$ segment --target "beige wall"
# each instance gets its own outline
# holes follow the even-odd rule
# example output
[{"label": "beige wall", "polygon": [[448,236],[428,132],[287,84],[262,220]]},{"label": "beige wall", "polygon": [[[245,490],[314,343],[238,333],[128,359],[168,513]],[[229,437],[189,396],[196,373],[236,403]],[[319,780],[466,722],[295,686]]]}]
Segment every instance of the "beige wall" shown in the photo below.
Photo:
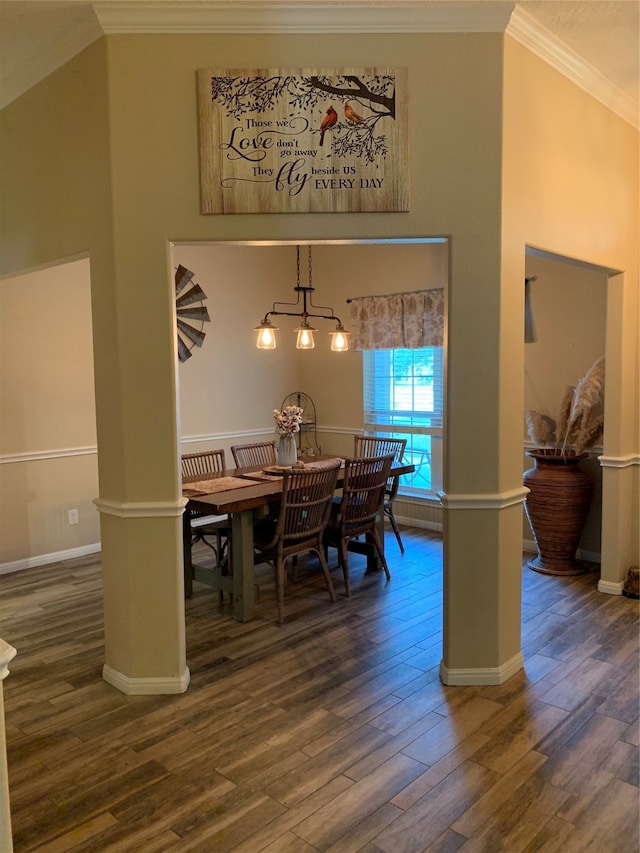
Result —
[{"label": "beige wall", "polygon": [[639,454],[638,406],[639,372],[638,345],[638,213],[639,155],[638,132],[514,41],[507,39],[505,53],[505,122],[503,275],[523,278],[523,247],[528,246],[600,268],[600,274],[608,274],[606,289],[606,353],[607,365],[604,454],[607,461],[602,473],[602,588],[619,590],[629,566],[638,562],[638,520],[633,508],[638,504]]},{"label": "beige wall", "polygon": [[[536,341],[525,345],[525,412],[533,410],[556,419],[566,387],[577,384],[594,362],[606,352],[607,277],[604,272],[576,264],[528,254],[526,260],[526,276],[537,276],[537,280],[530,285],[532,309],[536,332]],[[601,507],[602,479],[600,465],[596,457],[602,453],[602,445],[600,441],[590,452],[592,457],[580,464],[589,473],[594,483],[591,507],[579,546],[585,558],[599,560],[601,536]],[[527,547],[534,548],[533,535],[525,515],[523,531]],[[532,460],[527,456],[524,461],[525,468],[532,468]],[[525,424],[525,442],[531,442]]]},{"label": "beige wall", "polygon": [[[110,433],[117,402],[113,390],[113,367],[117,360],[118,336],[113,326],[112,257],[109,133],[105,41],[99,41],[0,112],[3,155],[0,159],[0,172],[2,227],[0,231],[0,277],[35,269],[32,279],[21,277],[0,281],[0,289],[7,293],[27,280],[54,308],[33,318],[39,336],[46,335],[49,359],[27,362],[30,380],[43,392],[25,402],[42,431],[39,435],[13,427],[1,437],[0,454],[12,453],[23,442],[25,452],[59,450],[96,445],[96,432],[102,445]],[[97,493],[97,460],[95,455],[3,465],[0,473],[6,490],[23,493],[29,509],[3,508],[16,526],[2,545],[2,562],[82,547],[99,542],[98,517],[92,502]],[[15,363],[15,355],[7,363],[3,378],[3,399],[23,367]],[[77,304],[65,288],[65,261],[82,256],[89,259],[70,267],[71,279],[79,294]],[[62,407],[48,406],[47,393],[58,402],[74,394],[75,422]],[[67,508],[79,508],[80,525],[70,529],[65,519]],[[20,311],[30,304],[27,294],[19,292]],[[93,372],[102,393],[94,399]],[[82,355],[82,362],[75,358],[74,341]],[[38,356],[38,348],[32,345],[29,358]],[[112,465],[119,465],[116,453]]]},{"label": "beige wall", "polygon": [[607,278],[605,272],[556,260],[528,255],[526,259],[526,276],[537,276],[537,280],[530,285],[532,310],[535,318],[536,341],[525,345],[525,411],[534,410],[554,418],[558,416],[561,401],[568,385],[575,385],[597,359],[604,355],[606,342]]},{"label": "beige wall", "polygon": [[[178,452],[171,241],[352,239],[444,236],[450,238],[445,489],[450,497],[445,526],[445,660],[447,670],[503,676],[518,660],[520,644],[519,569],[522,535],[520,502],[510,499],[521,488],[524,349],[522,330],[524,259],[527,244],[626,272],[608,292],[608,321],[619,335],[607,334],[607,360],[616,373],[608,395],[611,455],[638,452],[632,430],[637,424],[637,231],[637,132],[519,46],[497,34],[414,34],[300,36],[206,35],[109,36],[3,111],[3,133],[8,134],[11,169],[3,168],[2,190],[29,200],[11,211],[5,225],[5,269],[12,271],[89,249],[91,261],[101,498],[109,522],[103,526],[107,662],[130,679],[149,677],[156,685],[184,683],[184,649],[181,593]],[[408,213],[206,216],[199,216],[195,73],[199,67],[364,67],[375,64],[409,67],[411,208]],[[637,465],[613,473],[603,488],[612,505],[637,501]],[[149,604],[143,590],[153,587],[158,620],[141,637],[135,614]],[[607,543],[610,552],[632,554],[628,528],[617,522]],[[323,417],[332,418],[331,395],[324,391],[318,401]],[[56,161],[56,176],[40,174],[51,153]],[[149,536],[166,546],[145,558]],[[469,609],[468,601],[492,603]]]},{"label": "beige wall", "polygon": [[[86,259],[0,281],[0,505],[0,564],[28,565],[46,554],[51,560],[65,552],[79,553],[99,542],[99,520],[93,501],[98,492],[96,434],[89,264]],[[68,525],[68,509],[78,509],[79,525]]]}]

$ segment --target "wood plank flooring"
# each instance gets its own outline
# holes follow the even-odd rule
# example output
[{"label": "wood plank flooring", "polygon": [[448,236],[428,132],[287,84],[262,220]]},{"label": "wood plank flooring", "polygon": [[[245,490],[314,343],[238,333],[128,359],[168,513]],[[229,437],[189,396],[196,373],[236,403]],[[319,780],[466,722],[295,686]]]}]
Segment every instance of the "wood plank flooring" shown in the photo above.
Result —
[{"label": "wood plank flooring", "polygon": [[215,592],[199,584],[186,606],[188,661],[193,681],[186,695],[170,697],[126,697],[102,681],[103,631],[99,556],[0,576],[0,636],[19,650],[4,683],[12,818],[16,852],[69,853],[76,851],[243,853],[454,853],[588,853],[638,853],[638,601],[597,593],[595,572],[578,578],[551,578],[523,569],[523,647],[526,669],[497,687],[445,687],[440,683],[442,578],[441,541],[435,533],[406,528],[404,557],[390,534],[386,544],[393,579],[364,574],[364,557],[353,555],[353,598],[346,600],[336,571],[337,604],[331,605],[316,563],[300,564],[296,581],[287,587],[284,626],[275,625],[275,598],[270,576],[265,573],[254,622],[237,624]]}]

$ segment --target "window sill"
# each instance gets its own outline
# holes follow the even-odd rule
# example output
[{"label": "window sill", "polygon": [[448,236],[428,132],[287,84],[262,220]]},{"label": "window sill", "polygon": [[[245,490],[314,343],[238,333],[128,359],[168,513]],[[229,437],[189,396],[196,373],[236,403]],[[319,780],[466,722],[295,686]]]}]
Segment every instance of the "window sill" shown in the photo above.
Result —
[{"label": "window sill", "polygon": [[397,499],[407,503],[421,504],[428,503],[438,506],[442,506],[440,500],[435,492],[427,493],[420,495],[413,493],[409,493],[405,492],[400,488],[397,494]]}]

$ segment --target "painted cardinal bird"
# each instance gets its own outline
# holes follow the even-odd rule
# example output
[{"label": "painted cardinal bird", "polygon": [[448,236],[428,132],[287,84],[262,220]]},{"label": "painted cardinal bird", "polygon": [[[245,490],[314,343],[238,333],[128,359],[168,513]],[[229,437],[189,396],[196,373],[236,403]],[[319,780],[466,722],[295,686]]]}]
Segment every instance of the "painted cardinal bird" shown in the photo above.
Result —
[{"label": "painted cardinal bird", "polygon": [[338,119],[337,113],[331,104],[326,112],[326,114],[321,123],[319,145],[322,146],[326,131],[335,125]]},{"label": "painted cardinal bird", "polygon": [[352,107],[349,102],[345,102],[344,106],[344,110],[345,118],[349,121],[355,124],[361,123],[366,124],[364,120]]}]

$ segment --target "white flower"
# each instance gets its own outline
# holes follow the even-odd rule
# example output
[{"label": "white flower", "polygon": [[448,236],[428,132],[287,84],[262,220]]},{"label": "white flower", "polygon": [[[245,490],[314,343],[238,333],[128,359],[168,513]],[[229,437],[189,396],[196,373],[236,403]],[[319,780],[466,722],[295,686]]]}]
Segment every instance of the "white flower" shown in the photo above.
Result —
[{"label": "white flower", "polygon": [[282,411],[278,409],[273,409],[273,415],[276,422],[276,432],[281,435],[290,435],[299,431],[302,420],[303,408],[296,406],[286,406]]}]

